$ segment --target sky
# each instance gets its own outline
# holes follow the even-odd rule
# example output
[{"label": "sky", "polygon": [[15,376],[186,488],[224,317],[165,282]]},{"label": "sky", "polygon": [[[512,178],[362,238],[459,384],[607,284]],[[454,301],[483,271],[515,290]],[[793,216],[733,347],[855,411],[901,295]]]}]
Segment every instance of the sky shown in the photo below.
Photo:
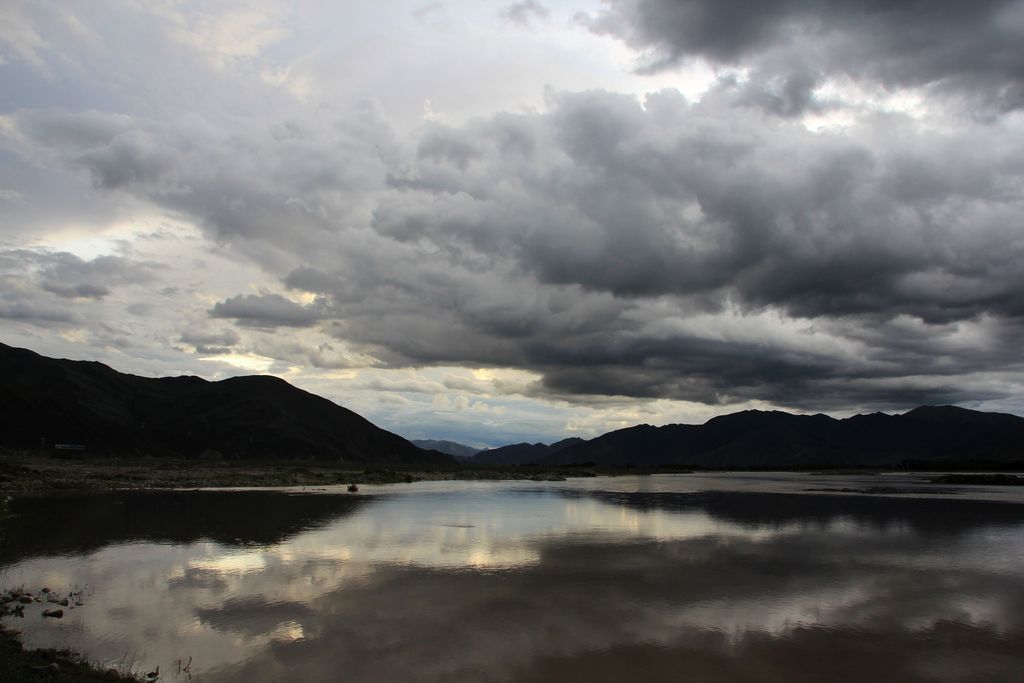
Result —
[{"label": "sky", "polygon": [[193,374],[212,379],[266,372],[323,395],[408,438],[443,438],[478,446],[592,436],[634,424],[699,423],[715,415],[753,408],[844,415],[943,404],[1024,414],[1024,1],[739,0],[299,1],[92,0],[88,3],[6,0],[0,6],[0,341],[51,356],[102,361],[121,371],[150,376]]}]

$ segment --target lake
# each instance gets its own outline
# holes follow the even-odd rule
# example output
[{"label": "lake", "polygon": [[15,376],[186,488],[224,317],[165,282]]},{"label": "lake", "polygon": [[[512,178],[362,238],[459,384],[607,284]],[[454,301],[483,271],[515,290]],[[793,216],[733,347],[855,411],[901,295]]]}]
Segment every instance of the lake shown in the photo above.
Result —
[{"label": "lake", "polygon": [[[159,665],[163,681],[688,681],[697,682],[902,681],[1017,681],[1024,673],[1024,490],[1012,487],[937,487],[912,474],[872,476],[744,473],[578,479],[565,482],[433,482],[342,490],[131,492],[13,499],[0,560],[0,586],[82,592],[82,603],[57,620],[39,616],[46,603],[29,605],[24,619],[5,618],[29,646],[72,647],[96,662],[147,672]],[[902,491],[887,496],[813,492],[807,489],[864,490],[875,487]]]}]

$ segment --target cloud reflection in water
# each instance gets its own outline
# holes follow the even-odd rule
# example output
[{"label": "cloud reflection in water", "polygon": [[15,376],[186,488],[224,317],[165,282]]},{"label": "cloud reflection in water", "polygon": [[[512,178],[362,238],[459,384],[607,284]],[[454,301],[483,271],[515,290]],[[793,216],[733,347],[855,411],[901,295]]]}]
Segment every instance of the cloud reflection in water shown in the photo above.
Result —
[{"label": "cloud reflection in water", "polygon": [[72,643],[95,658],[117,660],[127,651],[167,672],[188,655],[205,680],[245,681],[306,680],[619,680],[642,673],[644,680],[698,680],[969,681],[1004,680],[1008,672],[1024,670],[1024,507],[968,502],[733,493],[614,492],[543,486],[453,485],[437,489],[371,498],[317,525],[308,525],[277,542],[253,546],[204,541],[114,543],[82,555],[24,560],[7,569],[7,580],[58,587],[86,583],[92,588],[87,604],[60,623],[31,624],[25,636],[35,645]]}]

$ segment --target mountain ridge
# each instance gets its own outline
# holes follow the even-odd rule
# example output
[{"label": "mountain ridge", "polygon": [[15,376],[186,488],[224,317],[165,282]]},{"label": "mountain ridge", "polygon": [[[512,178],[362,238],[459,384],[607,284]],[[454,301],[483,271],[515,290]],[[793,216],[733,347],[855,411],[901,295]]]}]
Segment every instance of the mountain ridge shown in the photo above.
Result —
[{"label": "mountain ridge", "polygon": [[0,344],[0,373],[6,379],[0,387],[0,412],[4,417],[0,445],[24,449],[53,448],[56,444],[81,445],[91,453],[188,457],[227,457],[330,460],[364,464],[439,464],[452,462],[448,455],[420,449],[396,434],[383,430],[351,410],[271,376],[240,376],[212,382],[195,376],[148,378],[119,372],[100,362],[48,358],[32,351]]},{"label": "mountain ridge", "polygon": [[483,449],[448,440],[438,439],[410,439],[411,443],[425,450],[434,450],[454,457],[460,459],[470,459]]},{"label": "mountain ridge", "polygon": [[635,425],[586,440],[572,437],[553,443],[511,444],[465,457],[421,448],[331,401],[298,388],[279,378],[265,375],[238,376],[212,382],[195,376],[147,378],[119,372],[99,362],[56,359],[0,343],[0,445],[26,450],[83,445],[90,453],[244,458],[317,459],[373,465],[452,465],[454,457],[467,464],[514,466],[530,464],[553,466],[589,464],[613,466],[730,468],[779,467],[890,466],[908,461],[949,461],[1024,462],[1024,418],[1009,414],[981,412],[955,406],[920,406],[897,416],[878,412],[837,419],[821,413],[810,415],[773,411],[749,410],[713,417],[702,424]]},{"label": "mountain ridge", "polygon": [[469,461],[475,464],[492,465],[513,465],[538,464],[555,455],[564,449],[584,442],[579,437],[570,437],[550,444],[538,443],[525,443],[512,444],[479,452]]},{"label": "mountain ridge", "polygon": [[742,411],[712,418],[701,425],[671,424],[660,427],[639,425],[609,432],[546,457],[540,463],[546,465],[565,465],[592,463],[600,465],[721,467],[890,466],[904,461],[981,460],[1001,462],[1024,461],[1024,418],[1002,413],[988,413],[952,406],[921,406],[902,414],[870,413],[839,419],[822,414],[802,415],[776,411]]}]

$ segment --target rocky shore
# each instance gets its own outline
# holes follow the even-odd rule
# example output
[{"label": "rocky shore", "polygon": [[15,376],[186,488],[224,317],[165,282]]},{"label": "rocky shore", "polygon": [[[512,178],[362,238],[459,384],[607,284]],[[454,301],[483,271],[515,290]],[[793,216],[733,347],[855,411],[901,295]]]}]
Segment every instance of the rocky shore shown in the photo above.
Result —
[{"label": "rocky shore", "polygon": [[[0,683],[30,682],[39,681],[63,683],[95,682],[100,683],[136,682],[149,680],[144,675],[134,676],[113,668],[104,668],[86,660],[73,651],[49,649],[26,650],[18,639],[19,633],[17,629],[6,625],[0,628]],[[5,614],[4,624],[16,623],[18,618],[61,618],[64,607],[44,607],[34,601],[37,596],[17,590],[4,592],[2,600],[12,599],[0,607]],[[68,608],[74,608],[74,602],[70,599]],[[47,612],[51,612],[51,616],[41,616]],[[62,612],[54,616],[52,612]],[[28,603],[22,600],[27,597]],[[43,605],[51,604],[43,601]]]},{"label": "rocky shore", "polygon": [[48,649],[38,650],[25,650],[18,639],[19,631],[11,626],[24,619],[63,619],[66,613],[84,604],[81,592],[58,593],[46,587],[33,592],[22,587],[3,590],[0,594],[0,618],[4,618],[0,631],[0,661],[4,662],[0,669],[0,681],[115,681],[138,680],[114,669],[104,670],[84,660],[74,652]]}]

